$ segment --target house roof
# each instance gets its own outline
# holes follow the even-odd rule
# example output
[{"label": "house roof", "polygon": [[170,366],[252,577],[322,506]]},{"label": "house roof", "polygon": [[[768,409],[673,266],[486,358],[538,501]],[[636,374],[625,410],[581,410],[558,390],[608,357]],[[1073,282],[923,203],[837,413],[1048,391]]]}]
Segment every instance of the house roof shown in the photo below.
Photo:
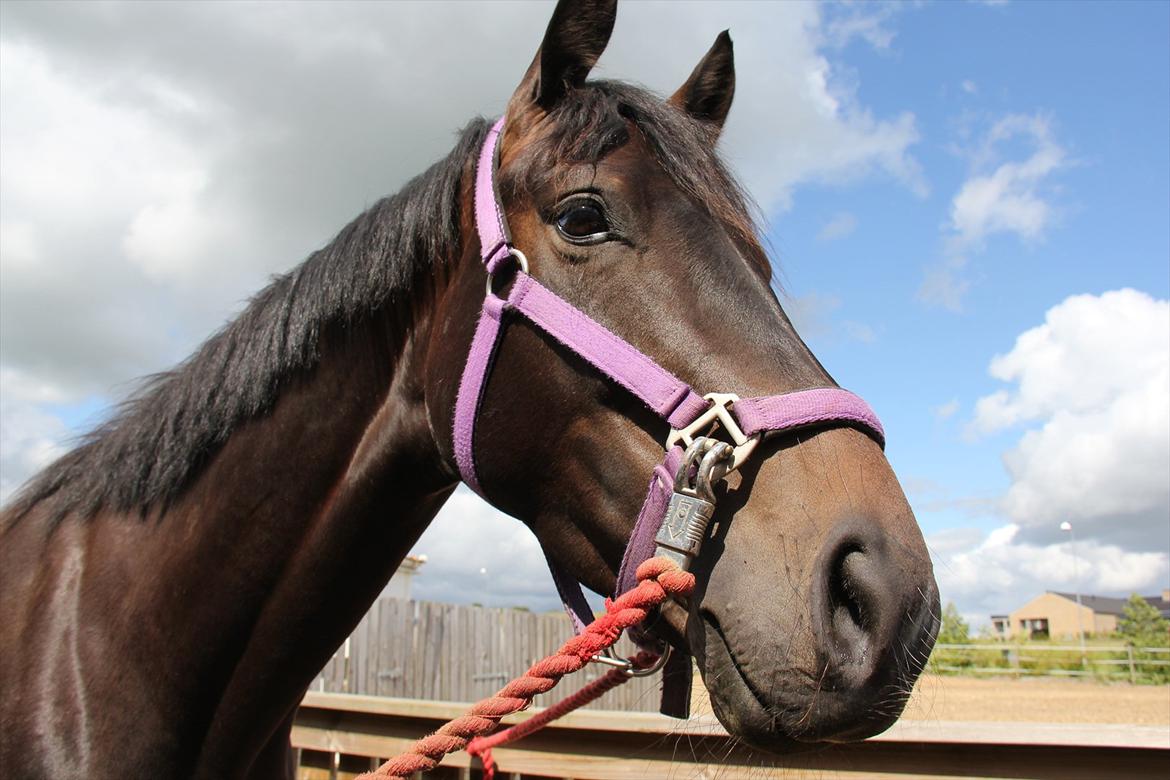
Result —
[{"label": "house roof", "polygon": [[[1081,594],[1080,599],[1081,604],[1096,613],[1109,615],[1122,616],[1128,599],[1122,598]],[[1146,601],[1159,610],[1162,616],[1170,619],[1170,601],[1166,601],[1160,595],[1142,597]],[[1075,602],[1077,598],[1076,594],[1060,592],[1051,593]]]}]

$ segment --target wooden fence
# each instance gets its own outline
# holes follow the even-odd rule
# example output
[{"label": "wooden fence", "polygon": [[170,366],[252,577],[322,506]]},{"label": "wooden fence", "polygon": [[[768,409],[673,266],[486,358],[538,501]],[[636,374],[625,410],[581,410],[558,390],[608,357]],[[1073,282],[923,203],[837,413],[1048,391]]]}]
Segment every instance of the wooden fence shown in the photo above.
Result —
[{"label": "wooden fence", "polygon": [[933,650],[928,667],[928,671],[977,675],[1087,677],[1127,681],[1131,683],[1148,682],[1163,683],[1170,682],[1170,648],[1139,648],[1123,645],[1110,646],[1088,645],[1083,649],[1078,645],[1061,645],[1041,643],[973,643],[969,644],[937,644]]},{"label": "wooden fence", "polygon": [[[1080,780],[1165,778],[1170,761],[1170,732],[1164,727],[1085,724],[990,723],[955,721],[900,721],[884,734],[859,743],[831,745],[816,751],[778,757],[756,752],[725,732],[711,717],[698,716],[682,723],[656,714],[579,711],[514,744],[492,750],[500,771],[497,779],[570,778],[577,780],[689,780],[696,777],[731,780],[927,780],[931,778],[1009,778],[1016,780]],[[292,733],[298,780],[346,780],[407,748],[412,741],[464,712],[465,704],[308,693],[297,714]],[[448,755],[441,770],[425,774],[424,780],[479,780],[478,762],[464,752]],[[508,718],[510,722],[532,716],[531,712]]]},{"label": "wooden fence", "polygon": [[[537,660],[555,651],[573,634],[569,619],[562,613],[537,614],[523,610],[445,604],[384,598],[378,601],[314,681],[312,691],[444,701],[475,701],[493,694]],[[607,693],[591,706],[600,709],[632,711],[656,711],[658,706],[659,677],[635,679]],[[605,673],[609,667],[590,665],[580,673],[568,677],[550,693],[536,699],[536,705],[549,705]],[[617,649],[631,655],[635,648],[624,638]]]}]

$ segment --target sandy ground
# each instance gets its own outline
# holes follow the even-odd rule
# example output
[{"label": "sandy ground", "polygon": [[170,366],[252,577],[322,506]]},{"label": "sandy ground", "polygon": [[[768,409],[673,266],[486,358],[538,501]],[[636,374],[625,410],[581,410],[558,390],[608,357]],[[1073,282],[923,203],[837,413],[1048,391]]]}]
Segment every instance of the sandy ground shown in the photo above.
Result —
[{"label": "sandy ground", "polygon": [[971,677],[927,675],[920,679],[902,718],[917,720],[1023,721],[1027,722],[1129,724],[1151,726],[1170,725],[1170,686],[1107,684],[1086,681],[1053,679],[987,679]]},{"label": "sandy ground", "polygon": [[[987,679],[971,677],[925,675],[919,681],[902,717],[910,720],[1128,724],[1150,726],[1170,726],[1170,686],[1144,686],[1055,679]],[[710,704],[697,677],[691,711],[695,713],[710,713]]]}]

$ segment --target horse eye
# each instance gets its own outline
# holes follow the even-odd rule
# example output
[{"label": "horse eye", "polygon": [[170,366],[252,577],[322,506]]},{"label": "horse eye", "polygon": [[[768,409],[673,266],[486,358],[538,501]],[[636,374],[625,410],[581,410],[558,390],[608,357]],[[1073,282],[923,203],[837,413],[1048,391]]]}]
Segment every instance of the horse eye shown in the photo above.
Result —
[{"label": "horse eye", "polygon": [[560,232],[569,239],[582,239],[594,237],[607,233],[610,229],[604,214],[599,205],[589,202],[578,202],[567,207],[556,217],[556,223]]}]

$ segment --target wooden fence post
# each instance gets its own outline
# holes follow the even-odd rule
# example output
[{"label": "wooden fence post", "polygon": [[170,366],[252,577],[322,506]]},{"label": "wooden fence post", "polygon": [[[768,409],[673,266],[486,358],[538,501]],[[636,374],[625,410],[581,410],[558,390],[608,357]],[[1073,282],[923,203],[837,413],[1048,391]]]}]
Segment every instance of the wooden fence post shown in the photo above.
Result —
[{"label": "wooden fence post", "polygon": [[1129,674],[1130,684],[1136,684],[1137,681],[1136,676],[1136,672],[1134,648],[1132,645],[1127,645],[1127,650]]}]

